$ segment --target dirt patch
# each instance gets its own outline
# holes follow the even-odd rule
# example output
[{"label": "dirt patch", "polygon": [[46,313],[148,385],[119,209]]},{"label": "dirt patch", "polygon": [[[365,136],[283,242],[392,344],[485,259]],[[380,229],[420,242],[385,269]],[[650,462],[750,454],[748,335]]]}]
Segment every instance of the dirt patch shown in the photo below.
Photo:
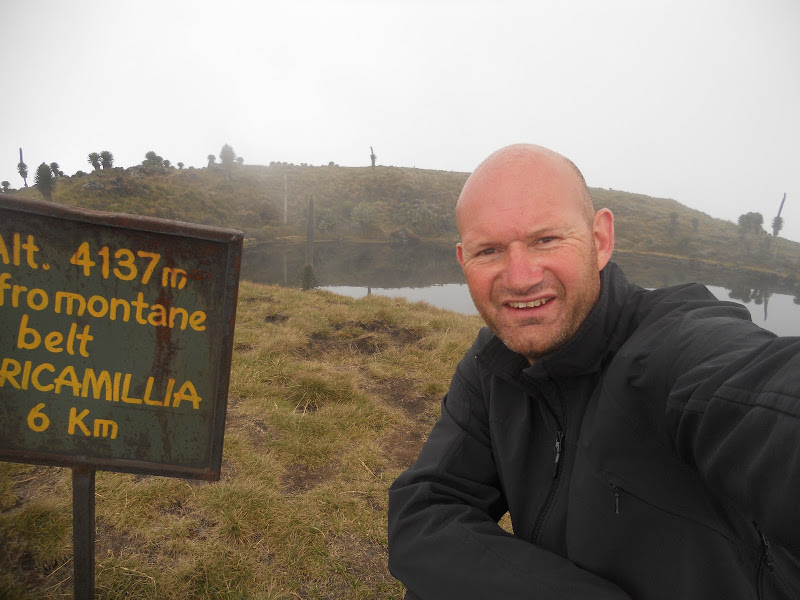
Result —
[{"label": "dirt patch", "polygon": [[264,321],[267,323],[282,323],[287,321],[289,317],[283,314],[271,314],[265,316]]},{"label": "dirt patch", "polygon": [[325,482],[333,477],[334,473],[333,465],[326,465],[322,467],[310,468],[300,463],[294,463],[288,467],[284,475],[283,480],[282,491],[288,495],[302,494]]},{"label": "dirt patch", "polygon": [[392,378],[375,382],[370,391],[382,400],[394,407],[399,407],[410,418],[420,421],[426,421],[430,406],[431,400],[414,392],[414,381],[403,378]]},{"label": "dirt patch", "polygon": [[419,332],[403,327],[392,325],[384,320],[378,319],[368,323],[351,321],[344,322],[336,326],[338,330],[347,327],[353,327],[360,328],[367,332],[381,333],[388,334],[396,343],[405,345],[415,343],[423,337]]},{"label": "dirt patch", "polygon": [[39,465],[28,471],[15,476],[15,483],[14,492],[18,498],[15,507],[36,498],[44,496],[58,496],[66,493],[71,494],[71,470],[57,467]]},{"label": "dirt patch", "polygon": [[436,419],[435,409],[439,400],[415,393],[414,381],[403,378],[393,378],[373,383],[370,391],[384,403],[401,410],[410,420],[406,426],[395,429],[378,438],[377,442],[382,451],[390,460],[393,465],[404,468],[410,466],[416,459]]},{"label": "dirt patch", "polygon": [[427,439],[430,428],[426,429],[418,428],[396,429],[381,437],[376,440],[383,453],[391,461],[392,465],[401,468],[406,468],[413,464],[418,457],[424,443]]},{"label": "dirt patch", "polygon": [[357,581],[371,589],[387,589],[396,583],[388,570],[388,551],[387,547],[353,533],[336,536],[329,545],[329,551],[333,560],[337,562],[345,579],[352,581]]},{"label": "dirt patch", "polygon": [[319,355],[338,351],[368,355],[384,351],[392,347],[413,345],[421,339],[422,335],[417,331],[403,327],[394,326],[383,320],[376,320],[371,322],[349,321],[333,324],[334,334],[313,333],[309,339],[308,354]]},{"label": "dirt patch", "polygon": [[229,409],[226,420],[226,429],[229,434],[235,432],[246,438],[253,451],[261,451],[271,442],[279,438],[278,434],[268,423],[263,420],[244,417],[236,412]]}]

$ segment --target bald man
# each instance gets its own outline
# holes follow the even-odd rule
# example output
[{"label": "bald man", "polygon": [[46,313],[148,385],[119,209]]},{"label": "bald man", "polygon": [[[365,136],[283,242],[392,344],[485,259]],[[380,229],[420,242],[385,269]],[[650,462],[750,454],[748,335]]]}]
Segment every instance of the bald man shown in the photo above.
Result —
[{"label": "bald man", "polygon": [[[595,212],[585,181],[576,166],[562,155],[537,146],[515,145],[492,154],[468,178],[455,210],[461,239],[456,249],[473,301],[487,325],[457,367],[438,420],[416,463],[396,480],[389,493],[389,568],[408,590],[407,597],[425,600],[546,598],[600,600],[786,599],[800,597],[800,519],[794,515],[800,494],[800,339],[780,338],[753,325],[744,306],[717,301],[702,285],[690,284],[650,291],[631,284],[611,259],[614,240],[613,215],[606,209]],[[507,511],[511,516],[513,535],[496,524]]]}]

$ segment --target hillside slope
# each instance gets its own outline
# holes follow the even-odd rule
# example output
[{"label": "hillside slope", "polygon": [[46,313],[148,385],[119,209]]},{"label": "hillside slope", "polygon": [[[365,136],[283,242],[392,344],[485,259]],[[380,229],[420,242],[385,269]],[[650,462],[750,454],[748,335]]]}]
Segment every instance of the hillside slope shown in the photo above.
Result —
[{"label": "hillside slope", "polygon": [[[239,166],[228,176],[221,168],[184,169],[138,166],[58,179],[53,201],[95,209],[166,218],[241,229],[251,241],[305,240],[309,205],[313,198],[315,210],[315,240],[362,239],[397,241],[437,240],[452,241],[458,239],[453,208],[468,174],[410,168],[315,166],[274,163],[268,166]],[[745,233],[736,225],[687,207],[675,201],[626,192],[593,188],[591,192],[598,208],[609,207],[616,216],[617,249],[623,252],[654,253],[793,275],[800,266],[800,244],[772,236],[765,231]],[[13,192],[21,196],[40,197],[35,187]]]}]

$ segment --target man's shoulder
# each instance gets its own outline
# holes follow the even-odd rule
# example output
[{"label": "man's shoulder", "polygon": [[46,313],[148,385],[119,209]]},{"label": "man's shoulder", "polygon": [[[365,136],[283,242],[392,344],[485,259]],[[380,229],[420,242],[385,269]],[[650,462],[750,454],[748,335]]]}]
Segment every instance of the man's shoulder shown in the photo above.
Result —
[{"label": "man's shoulder", "polygon": [[704,285],[697,283],[685,283],[676,285],[644,291],[639,307],[640,323],[652,323],[657,321],[689,318],[693,321],[700,321],[708,319],[721,318],[747,321],[751,321],[750,314],[746,307],[738,303],[719,299]]}]

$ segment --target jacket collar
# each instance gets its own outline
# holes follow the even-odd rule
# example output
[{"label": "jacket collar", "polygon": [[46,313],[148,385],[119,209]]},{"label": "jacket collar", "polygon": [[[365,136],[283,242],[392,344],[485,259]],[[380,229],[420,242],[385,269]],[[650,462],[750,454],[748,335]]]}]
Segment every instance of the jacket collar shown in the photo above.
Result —
[{"label": "jacket collar", "polygon": [[601,292],[598,300],[573,337],[560,348],[530,365],[525,357],[509,349],[495,334],[481,347],[476,356],[477,360],[485,367],[505,379],[517,380],[523,372],[529,378],[540,378],[558,376],[572,376],[590,373],[601,369],[608,359],[613,356],[628,336],[632,310],[624,310],[633,292],[643,289],[629,283],[621,268],[611,260],[601,272]]}]

